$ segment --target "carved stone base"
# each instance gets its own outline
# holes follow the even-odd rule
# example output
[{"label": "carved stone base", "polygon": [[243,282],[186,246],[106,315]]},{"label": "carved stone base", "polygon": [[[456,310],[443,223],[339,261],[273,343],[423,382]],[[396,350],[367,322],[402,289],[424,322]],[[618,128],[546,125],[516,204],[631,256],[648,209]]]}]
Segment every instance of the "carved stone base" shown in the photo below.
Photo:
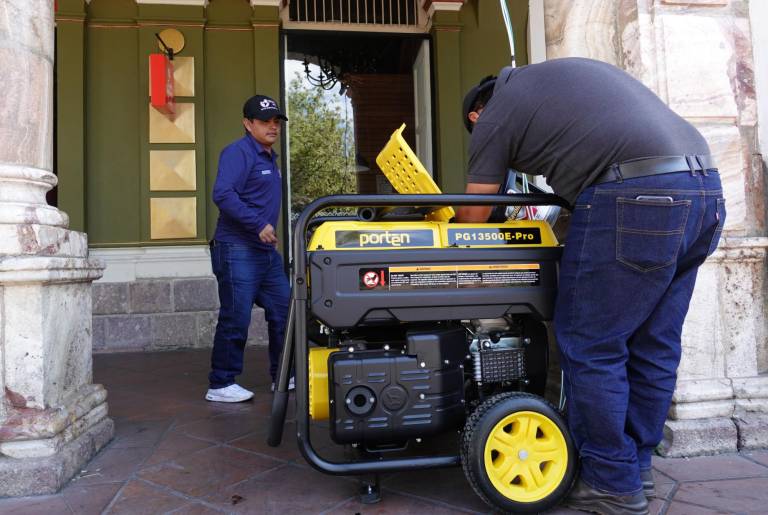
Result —
[{"label": "carved stone base", "polygon": [[657,450],[663,457],[682,457],[729,452],[737,452],[738,430],[732,418],[708,418],[706,419],[672,420],[667,420],[664,429],[664,437]]},{"label": "carved stone base", "polygon": [[104,418],[77,438],[66,444],[54,455],[39,458],[23,459],[0,457],[0,497],[39,495],[55,493],[65,485],[104,445],[110,441],[114,433],[114,423],[110,418]]}]

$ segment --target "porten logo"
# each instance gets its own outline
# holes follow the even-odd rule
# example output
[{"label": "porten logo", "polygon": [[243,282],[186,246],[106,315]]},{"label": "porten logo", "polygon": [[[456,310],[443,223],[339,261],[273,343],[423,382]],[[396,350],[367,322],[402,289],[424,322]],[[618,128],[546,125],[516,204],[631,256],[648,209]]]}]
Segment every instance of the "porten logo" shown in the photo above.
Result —
[{"label": "porten logo", "polygon": [[383,233],[359,233],[359,246],[362,247],[378,245],[388,245],[397,247],[411,244],[411,236],[406,233],[393,233],[386,231]]},{"label": "porten logo", "polygon": [[372,229],[362,230],[341,230],[335,232],[335,240],[336,248],[343,249],[371,249],[375,248],[388,249],[397,249],[413,247],[428,247],[434,245],[434,235],[432,230],[411,230],[394,228],[386,229],[382,228],[381,230]]}]

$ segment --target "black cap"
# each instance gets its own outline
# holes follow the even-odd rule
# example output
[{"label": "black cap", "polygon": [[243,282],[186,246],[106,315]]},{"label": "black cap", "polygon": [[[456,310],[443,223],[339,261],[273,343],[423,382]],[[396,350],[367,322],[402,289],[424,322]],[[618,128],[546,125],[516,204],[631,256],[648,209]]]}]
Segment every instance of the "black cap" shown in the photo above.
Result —
[{"label": "black cap", "polygon": [[262,95],[255,95],[247,100],[243,107],[243,116],[249,120],[256,119],[263,121],[267,121],[273,117],[277,117],[287,121],[288,119],[280,109],[277,103],[272,98]]},{"label": "black cap", "polygon": [[471,134],[473,126],[468,117],[478,99],[484,94],[488,94],[489,99],[492,91],[488,92],[494,87],[496,80],[495,76],[490,75],[482,79],[479,84],[473,87],[464,97],[462,109],[463,121],[466,128]]}]

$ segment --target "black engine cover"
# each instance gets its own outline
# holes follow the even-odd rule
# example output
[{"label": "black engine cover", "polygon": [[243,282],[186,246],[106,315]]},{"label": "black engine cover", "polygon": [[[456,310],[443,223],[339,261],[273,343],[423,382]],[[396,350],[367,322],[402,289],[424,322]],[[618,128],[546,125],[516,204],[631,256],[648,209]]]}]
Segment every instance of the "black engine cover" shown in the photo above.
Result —
[{"label": "black engine cover", "polygon": [[465,417],[463,364],[467,351],[465,331],[459,327],[437,331],[408,333],[406,352],[377,350],[333,353],[329,358],[329,374],[331,406],[331,436],[336,443],[396,443],[412,438],[432,435],[460,426]]}]

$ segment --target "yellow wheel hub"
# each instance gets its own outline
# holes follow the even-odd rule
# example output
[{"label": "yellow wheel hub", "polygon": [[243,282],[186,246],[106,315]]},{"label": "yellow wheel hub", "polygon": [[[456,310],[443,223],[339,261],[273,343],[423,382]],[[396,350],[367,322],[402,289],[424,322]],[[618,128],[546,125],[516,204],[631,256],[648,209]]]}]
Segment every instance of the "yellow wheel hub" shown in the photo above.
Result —
[{"label": "yellow wheel hub", "polygon": [[494,487],[504,496],[516,502],[534,502],[544,499],[559,486],[565,475],[568,463],[568,452],[565,439],[560,429],[551,419],[540,413],[529,411],[521,411],[510,414],[497,423],[488,436],[485,447],[484,456],[485,470]]}]

